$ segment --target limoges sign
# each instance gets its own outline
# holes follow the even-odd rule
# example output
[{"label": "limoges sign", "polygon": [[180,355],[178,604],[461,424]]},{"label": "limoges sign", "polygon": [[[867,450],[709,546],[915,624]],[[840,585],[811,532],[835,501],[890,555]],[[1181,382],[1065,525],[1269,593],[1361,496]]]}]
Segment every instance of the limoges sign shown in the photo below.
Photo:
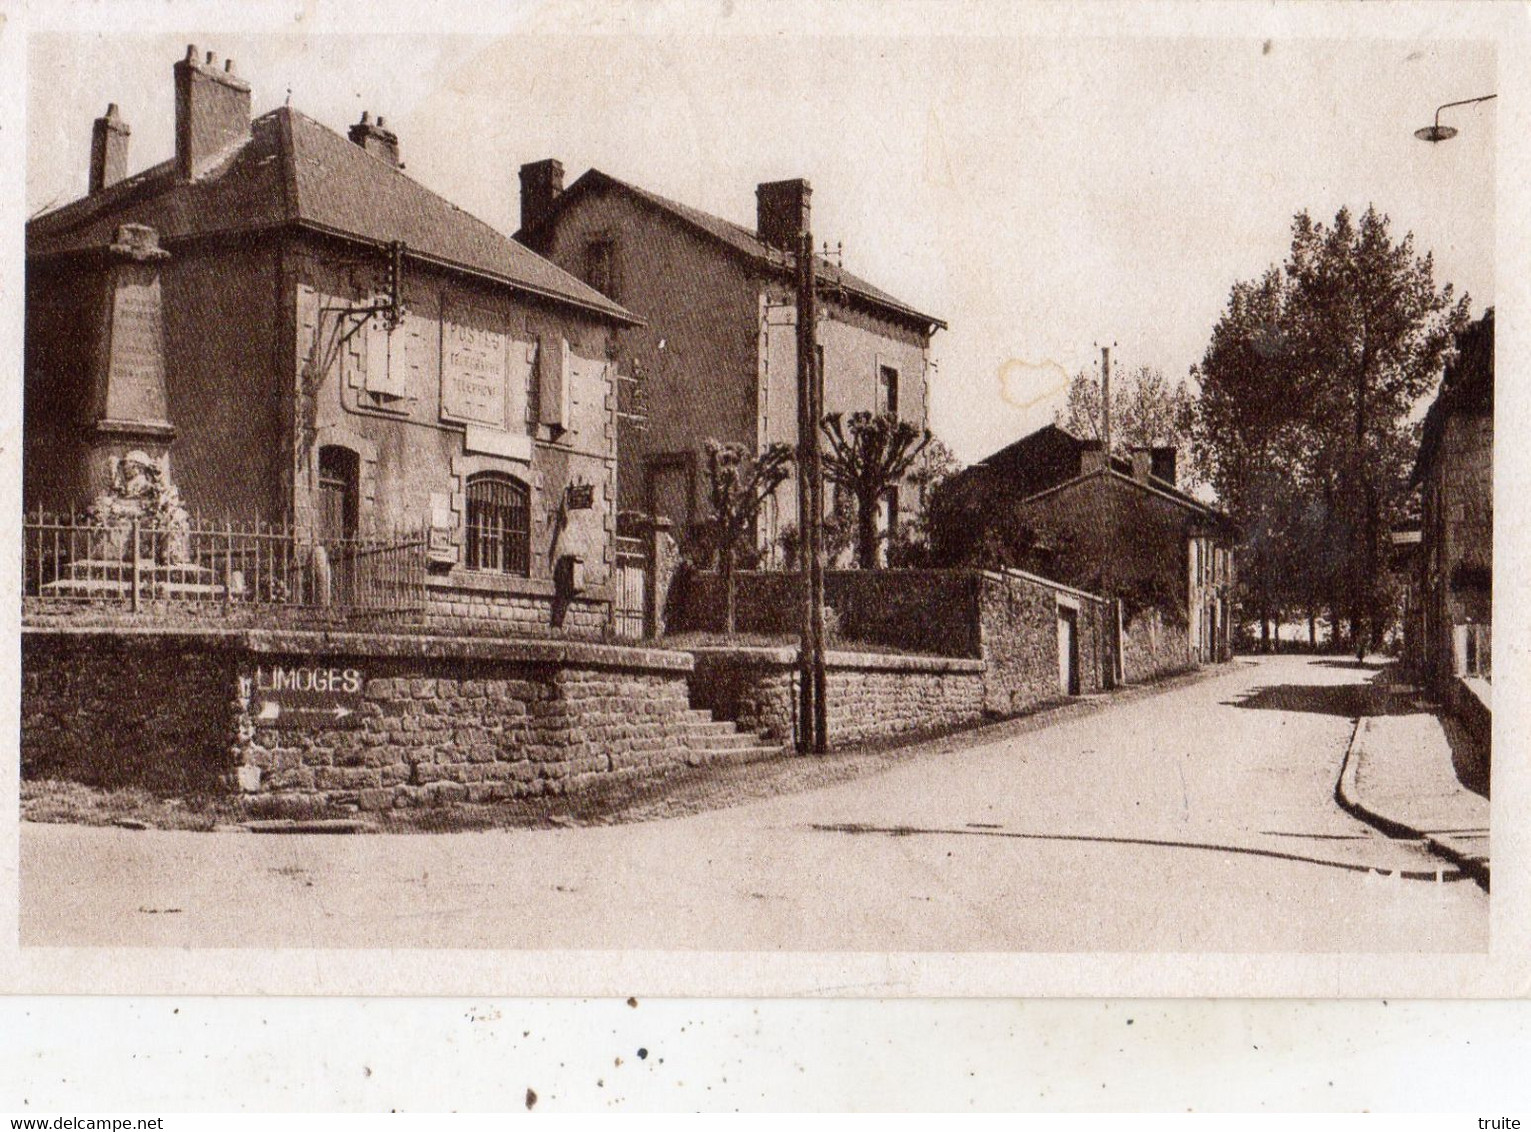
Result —
[{"label": "limoges sign", "polygon": [[352,667],[314,663],[258,665],[249,689],[250,714],[256,724],[272,727],[335,728],[360,728],[365,676],[362,670]]}]

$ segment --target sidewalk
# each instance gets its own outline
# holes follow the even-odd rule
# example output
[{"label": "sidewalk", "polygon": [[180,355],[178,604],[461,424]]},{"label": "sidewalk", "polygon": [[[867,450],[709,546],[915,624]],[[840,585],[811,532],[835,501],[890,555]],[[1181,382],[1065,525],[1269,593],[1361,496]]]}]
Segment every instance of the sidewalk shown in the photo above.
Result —
[{"label": "sidewalk", "polygon": [[1335,793],[1340,806],[1388,835],[1422,840],[1432,851],[1453,862],[1487,889],[1490,876],[1489,839],[1490,805],[1488,799],[1463,787],[1454,769],[1452,737],[1439,714],[1402,686],[1381,686],[1373,713],[1359,718]]}]

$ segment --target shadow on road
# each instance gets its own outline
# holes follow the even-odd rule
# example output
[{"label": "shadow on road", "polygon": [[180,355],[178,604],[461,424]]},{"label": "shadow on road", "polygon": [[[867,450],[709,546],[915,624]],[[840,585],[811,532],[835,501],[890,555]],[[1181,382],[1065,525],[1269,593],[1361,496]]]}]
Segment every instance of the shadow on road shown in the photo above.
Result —
[{"label": "shadow on road", "polygon": [[1354,719],[1361,715],[1377,714],[1374,710],[1377,699],[1369,685],[1356,684],[1342,685],[1312,685],[1280,684],[1254,688],[1240,698],[1224,701],[1224,705],[1250,709],[1327,714]]},{"label": "shadow on road", "polygon": [[1003,831],[984,825],[965,828],[926,828],[907,826],[876,826],[859,823],[815,824],[808,827],[815,831],[857,835],[874,834],[892,837],[904,837],[922,835],[988,837],[1028,840],[1169,848],[1252,856],[1309,864],[1351,872],[1420,881],[1456,882],[1468,879],[1468,875],[1456,869],[1426,870],[1389,870],[1354,862],[1338,861],[1255,847],[1158,839],[1070,834],[1052,834]]}]

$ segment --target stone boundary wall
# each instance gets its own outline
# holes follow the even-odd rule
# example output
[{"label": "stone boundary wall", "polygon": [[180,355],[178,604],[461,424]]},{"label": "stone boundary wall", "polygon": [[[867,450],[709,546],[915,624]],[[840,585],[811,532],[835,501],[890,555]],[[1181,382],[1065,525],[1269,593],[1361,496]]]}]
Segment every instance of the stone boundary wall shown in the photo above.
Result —
[{"label": "stone boundary wall", "polygon": [[[965,570],[830,570],[825,573],[826,604],[835,611],[839,640],[850,646],[858,642],[943,657],[979,657],[980,644],[977,623],[977,572]],[[799,633],[798,574],[778,571],[741,571],[735,575],[736,627],[739,632],[773,635]],[[723,632],[725,603],[721,578],[715,573],[690,570],[676,573],[666,599],[666,621],[669,632]]]},{"label": "stone boundary wall", "polygon": [[[495,594],[432,584],[423,610],[372,612],[319,607],[152,599],[143,601],[137,614],[120,601],[103,602],[24,597],[23,620],[27,626],[43,628],[61,627],[193,630],[203,628],[302,631],[355,631],[503,637],[509,629],[518,637],[596,641],[607,639],[610,629],[610,603],[604,600],[577,598],[566,602],[550,596]],[[560,607],[555,618],[555,601]]]},{"label": "stone boundary wall", "polygon": [[1111,644],[1115,617],[1113,604],[1094,596],[1022,571],[981,572],[979,611],[983,659],[987,666],[984,683],[986,712],[998,716],[1016,715],[1066,697],[1060,680],[1058,619],[1060,606],[1075,609],[1080,694],[1094,694],[1112,686]]},{"label": "stone boundary wall", "polygon": [[[826,654],[828,741],[833,745],[945,729],[983,718],[985,664],[975,659],[837,652]],[[795,742],[797,718],[797,650],[793,648],[719,647],[692,649],[695,665],[691,680],[693,704],[711,710],[715,716],[784,743]]]},{"label": "stone boundary wall", "polygon": [[1158,609],[1141,610],[1124,628],[1123,653],[1125,675],[1128,682],[1144,682],[1183,672],[1195,666],[1191,655],[1189,629],[1185,624],[1177,625],[1166,621]]},{"label": "stone boundary wall", "polygon": [[[82,630],[26,628],[22,634],[22,774],[28,778],[60,777],[103,786],[135,785],[163,791],[244,791],[256,811],[290,805],[356,805],[373,808],[557,794],[630,778],[651,778],[701,758],[710,747],[687,697],[693,658],[681,652],[580,643],[297,631]],[[334,701],[346,708],[346,726],[314,722],[322,714],[272,716],[265,688],[277,667],[341,672],[357,694]]]},{"label": "stone boundary wall", "polygon": [[[1115,606],[1099,596],[1019,570],[848,570],[826,572],[826,602],[836,612],[839,643],[852,650],[858,641],[940,657],[982,660],[985,713],[1001,716],[1018,714],[1065,697],[1059,674],[1059,609],[1076,611],[1080,693],[1101,692],[1114,684]],[[741,633],[797,634],[797,574],[778,572],[741,572],[736,578],[737,628]],[[722,584],[716,574],[694,572],[678,579],[671,592],[671,630],[722,631]],[[1172,664],[1157,652],[1160,637],[1139,641],[1138,653],[1127,657],[1127,680],[1144,680],[1188,667],[1184,631]],[[715,694],[731,704],[729,688],[738,679],[755,688],[742,660],[731,665],[731,675],[719,675]]]}]

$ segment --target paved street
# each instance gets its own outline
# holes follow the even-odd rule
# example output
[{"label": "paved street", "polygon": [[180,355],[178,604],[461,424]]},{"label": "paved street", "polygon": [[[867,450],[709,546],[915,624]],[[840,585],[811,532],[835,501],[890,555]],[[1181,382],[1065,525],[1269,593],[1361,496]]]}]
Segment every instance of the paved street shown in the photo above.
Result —
[{"label": "paved street", "polygon": [[664,821],[584,828],[352,837],[177,833],[28,824],[22,828],[22,942],[27,945],[257,946],[1132,951],[1474,951],[1488,947],[1488,896],[1471,881],[1436,882],[1439,861],[1415,844],[1389,841],[1336,807],[1333,790],[1369,671],[1341,659],[1282,657],[1237,663],[1207,679],[957,753],[925,755],[851,782]]}]

